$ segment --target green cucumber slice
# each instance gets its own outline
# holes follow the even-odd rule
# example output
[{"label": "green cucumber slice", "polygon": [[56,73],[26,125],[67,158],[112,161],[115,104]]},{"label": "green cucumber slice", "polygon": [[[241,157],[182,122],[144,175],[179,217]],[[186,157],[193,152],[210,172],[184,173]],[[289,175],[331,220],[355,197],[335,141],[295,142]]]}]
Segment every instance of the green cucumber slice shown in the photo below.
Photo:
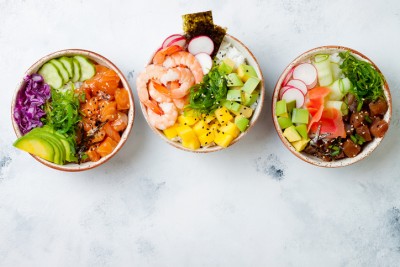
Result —
[{"label": "green cucumber slice", "polygon": [[72,82],[76,82],[80,80],[81,74],[81,68],[79,63],[75,58],[71,58],[72,60],[74,71],[74,76],[72,78]]},{"label": "green cucumber slice", "polygon": [[81,67],[81,76],[79,81],[83,82],[84,81],[91,78],[95,75],[96,71],[94,66],[86,57],[78,55],[79,56],[74,56],[74,57],[79,63]]},{"label": "green cucumber slice", "polygon": [[69,81],[69,77],[68,73],[66,69],[61,62],[55,59],[51,59],[53,60],[48,61],[53,64],[58,68],[61,75],[63,79],[63,82],[64,84],[68,82]]},{"label": "green cucumber slice", "polygon": [[68,73],[69,79],[72,79],[74,75],[74,70],[72,60],[71,58],[63,56],[57,60],[60,61],[63,65],[67,71]]},{"label": "green cucumber slice", "polygon": [[57,67],[53,64],[49,62],[47,62],[39,69],[38,74],[39,74],[43,77],[45,82],[55,89],[58,89],[62,87],[64,83],[63,79]]}]

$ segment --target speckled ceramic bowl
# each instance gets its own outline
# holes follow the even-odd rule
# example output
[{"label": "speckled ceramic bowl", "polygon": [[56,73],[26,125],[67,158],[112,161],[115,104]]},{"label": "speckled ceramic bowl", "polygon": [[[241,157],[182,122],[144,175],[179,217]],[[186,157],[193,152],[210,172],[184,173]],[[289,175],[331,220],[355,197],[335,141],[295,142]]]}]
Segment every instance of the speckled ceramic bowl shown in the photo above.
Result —
[{"label": "speckled ceramic bowl", "polygon": [[[238,137],[231,142],[230,146],[231,146],[243,138],[249,131],[256,122],[261,113],[262,108],[264,100],[265,92],[263,75],[259,65],[256,59],[249,49],[240,41],[236,38],[230,35],[226,34],[224,40],[228,41],[242,53],[245,57],[249,65],[253,66],[257,74],[261,81],[259,85],[260,95],[257,106],[254,111],[250,121],[250,124],[247,130],[239,135]],[[198,153],[205,153],[217,151],[224,149],[224,147],[216,146],[202,148],[195,150],[193,150],[183,147],[181,143],[172,141],[167,138],[163,133],[163,132],[152,126],[149,120],[146,107],[140,102],[141,109],[148,124],[153,131],[166,142],[171,145],[175,147],[186,151]],[[148,64],[150,64],[155,53],[154,53],[151,58]]]},{"label": "speckled ceramic bowl", "polygon": [[[357,162],[369,156],[375,148],[379,145],[383,138],[374,138],[373,140],[363,147],[362,151],[356,156],[352,158],[346,158],[339,160],[327,162],[303,152],[297,152],[287,139],[283,135],[283,133],[279,126],[277,118],[275,114],[276,102],[278,101],[279,93],[282,84],[285,78],[292,69],[295,66],[301,63],[306,62],[312,57],[318,54],[328,53],[330,54],[343,51],[349,51],[359,59],[361,59],[371,63],[374,67],[374,68],[380,72],[379,68],[368,58],[366,56],[355,50],[350,48],[339,46],[322,46],[310,50],[302,54],[290,63],[283,72],[277,82],[274,91],[272,98],[272,117],[277,132],[282,142],[294,155],[308,163],[322,167],[328,167],[330,168],[346,166]],[[387,82],[385,81],[383,88],[388,104],[388,109],[384,118],[390,126],[390,121],[392,113],[392,103],[389,88]]]},{"label": "speckled ceramic bowl", "polygon": [[[120,77],[123,87],[128,91],[130,104],[130,108],[128,112],[128,124],[121,137],[121,139],[117,146],[112,153],[102,158],[96,162],[87,162],[79,164],[72,163],[68,163],[64,165],[58,165],[35,156],[33,156],[36,160],[47,166],[58,170],[72,172],[88,170],[101,165],[114,156],[122,147],[126,141],[130,133],[133,126],[135,113],[134,104],[134,98],[129,84],[121,71],[110,61],[106,58],[94,52],[80,49],[68,49],[55,52],[43,57],[31,66],[26,72],[23,77],[30,74],[37,72],[44,63],[54,58],[58,58],[62,56],[66,56],[81,55],[86,57],[98,64],[103,65],[115,71]],[[11,117],[15,133],[18,138],[22,136],[18,126],[13,117],[13,113],[17,95],[18,93],[25,84],[24,80],[22,78],[16,89],[12,100],[11,111]]]}]

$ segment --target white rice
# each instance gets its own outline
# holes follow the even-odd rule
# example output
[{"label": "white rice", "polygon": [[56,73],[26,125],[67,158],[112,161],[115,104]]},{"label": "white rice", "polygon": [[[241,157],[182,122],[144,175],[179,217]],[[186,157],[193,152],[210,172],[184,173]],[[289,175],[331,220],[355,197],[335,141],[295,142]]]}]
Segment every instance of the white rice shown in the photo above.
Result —
[{"label": "white rice", "polygon": [[241,52],[235,47],[230,43],[224,40],[221,44],[219,49],[215,57],[216,63],[219,64],[223,59],[228,58],[235,62],[235,68],[242,64],[245,64],[246,62],[245,58]]}]

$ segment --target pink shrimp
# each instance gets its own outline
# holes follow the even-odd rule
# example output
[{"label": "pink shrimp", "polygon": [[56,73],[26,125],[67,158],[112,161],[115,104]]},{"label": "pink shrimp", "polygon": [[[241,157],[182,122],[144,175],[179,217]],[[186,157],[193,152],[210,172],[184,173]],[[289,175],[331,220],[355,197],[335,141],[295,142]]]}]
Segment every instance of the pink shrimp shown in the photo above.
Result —
[{"label": "pink shrimp", "polygon": [[[187,96],[185,96],[181,98],[172,99],[172,100],[177,108],[182,111],[188,102],[188,100]],[[180,87],[180,86],[179,82],[175,81],[174,81],[170,83],[170,89],[173,90],[174,90]]]},{"label": "pink shrimp", "polygon": [[[157,83],[153,81],[150,81],[148,91],[151,98],[155,100],[159,103],[166,102],[171,102],[171,98],[168,95],[170,94],[167,88],[164,87],[166,91],[167,92],[160,92],[159,89],[158,89],[160,85]],[[158,88],[156,88],[157,86]]]},{"label": "pink shrimp", "polygon": [[188,52],[184,51],[180,51],[172,54],[166,57],[162,64],[165,67],[169,69],[175,67],[182,66],[182,65],[188,68],[189,68],[193,75],[196,83],[200,83],[201,82],[204,75],[200,64],[196,58],[191,54]]},{"label": "pink shrimp", "polygon": [[162,49],[157,52],[153,58],[153,64],[162,64],[167,56],[171,55],[177,52],[182,51],[183,48],[182,47],[177,45],[173,45]]},{"label": "pink shrimp", "polygon": [[163,84],[167,84],[170,82],[178,81],[177,82],[181,85],[177,88],[171,89],[170,94],[172,99],[181,98],[185,96],[189,93],[190,89],[190,87],[195,84],[194,83],[195,80],[192,73],[189,69],[180,67],[175,67],[177,68],[171,68],[167,70],[167,71],[160,79]]},{"label": "pink shrimp", "polygon": [[154,112],[150,109],[148,111],[148,118],[151,125],[160,130],[163,130],[170,127],[174,125],[176,121],[178,116],[178,112],[174,104],[172,103],[160,103],[159,105],[163,112],[163,115],[160,115]]},{"label": "pink shrimp", "polygon": [[136,82],[137,89],[139,98],[142,103],[150,110],[160,115],[164,114],[163,113],[163,110],[159,107],[155,101],[150,101],[147,85],[150,80],[154,79],[157,81],[166,73],[166,69],[162,66],[158,65],[148,65],[143,72],[138,75]]}]

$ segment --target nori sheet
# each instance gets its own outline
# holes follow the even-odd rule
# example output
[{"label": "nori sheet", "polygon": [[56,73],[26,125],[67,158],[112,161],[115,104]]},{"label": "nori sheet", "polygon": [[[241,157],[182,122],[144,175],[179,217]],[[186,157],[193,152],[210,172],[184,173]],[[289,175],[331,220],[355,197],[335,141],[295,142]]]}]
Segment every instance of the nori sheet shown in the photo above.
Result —
[{"label": "nori sheet", "polygon": [[211,56],[215,56],[226,33],[226,29],[214,24],[213,22],[212,11],[204,11],[206,12],[201,12],[189,14],[182,15],[183,23],[183,29],[186,37],[188,41],[197,36],[204,35],[209,36],[213,40],[214,44],[214,50]]}]

